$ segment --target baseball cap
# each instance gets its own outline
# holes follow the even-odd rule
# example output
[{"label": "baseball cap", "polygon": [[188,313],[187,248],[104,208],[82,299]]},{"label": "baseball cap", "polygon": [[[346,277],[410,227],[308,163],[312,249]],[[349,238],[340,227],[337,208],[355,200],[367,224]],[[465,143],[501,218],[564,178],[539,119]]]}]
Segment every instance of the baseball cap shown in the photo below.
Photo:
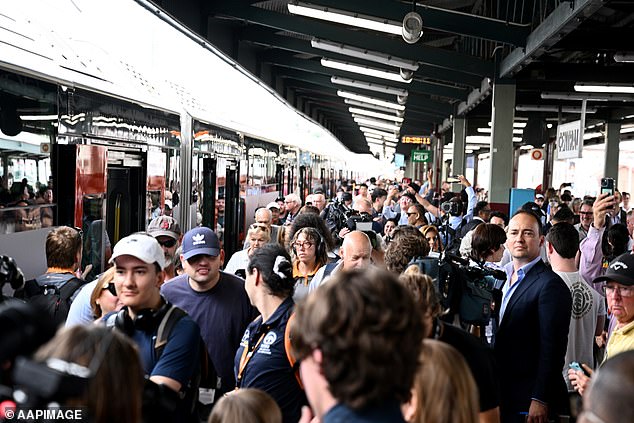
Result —
[{"label": "baseball cap", "polygon": [[619,256],[611,262],[604,275],[594,279],[593,283],[608,281],[614,281],[620,284],[630,286],[634,285],[634,254],[626,253]]},{"label": "baseball cap", "polygon": [[153,237],[144,233],[138,233],[123,238],[114,246],[113,253],[109,261],[111,263],[113,263],[117,257],[128,255],[132,256],[148,264],[157,263],[163,270],[166,266],[164,253],[157,240]]},{"label": "baseball cap", "polygon": [[172,209],[173,209],[172,201],[168,199],[164,200],[164,202],[165,206],[171,210]]},{"label": "baseball cap", "polygon": [[148,234],[154,237],[163,236],[168,236],[178,240],[182,232],[177,222],[173,217],[169,216],[162,215],[155,218],[150,222],[147,228]]},{"label": "baseball cap", "polygon": [[266,209],[269,209],[274,208],[279,210],[280,208],[279,204],[276,202],[271,202],[266,205]]},{"label": "baseball cap", "polygon": [[539,194],[539,193],[535,195],[535,198],[538,199],[544,199],[544,195],[543,194]]},{"label": "baseball cap", "polygon": [[220,252],[220,244],[217,235],[211,229],[204,227],[196,227],[187,232],[183,238],[182,247],[182,254],[185,259],[188,259],[196,255],[203,254],[213,256],[218,256]]}]

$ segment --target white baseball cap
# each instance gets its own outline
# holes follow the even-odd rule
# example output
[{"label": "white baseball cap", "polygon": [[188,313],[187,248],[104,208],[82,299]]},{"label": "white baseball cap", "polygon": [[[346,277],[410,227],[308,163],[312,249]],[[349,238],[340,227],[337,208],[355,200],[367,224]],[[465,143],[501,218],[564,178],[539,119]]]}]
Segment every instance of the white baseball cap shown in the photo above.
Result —
[{"label": "white baseball cap", "polygon": [[279,204],[278,203],[274,201],[275,202],[271,202],[265,207],[268,209],[274,208],[279,210],[280,208]]},{"label": "white baseball cap", "polygon": [[166,264],[163,250],[157,240],[153,237],[144,233],[138,233],[123,238],[116,244],[109,262],[113,263],[116,258],[125,255],[130,255],[146,263],[151,264],[157,263],[161,269],[165,268]]}]

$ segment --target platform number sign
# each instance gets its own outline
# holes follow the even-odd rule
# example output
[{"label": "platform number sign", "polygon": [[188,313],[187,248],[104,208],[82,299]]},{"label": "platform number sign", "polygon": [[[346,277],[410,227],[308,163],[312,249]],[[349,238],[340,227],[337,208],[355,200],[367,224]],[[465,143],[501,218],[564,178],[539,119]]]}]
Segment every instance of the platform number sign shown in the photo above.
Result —
[{"label": "platform number sign", "polygon": [[412,150],[412,162],[416,162],[429,163],[433,161],[433,156],[432,151],[426,150]]}]

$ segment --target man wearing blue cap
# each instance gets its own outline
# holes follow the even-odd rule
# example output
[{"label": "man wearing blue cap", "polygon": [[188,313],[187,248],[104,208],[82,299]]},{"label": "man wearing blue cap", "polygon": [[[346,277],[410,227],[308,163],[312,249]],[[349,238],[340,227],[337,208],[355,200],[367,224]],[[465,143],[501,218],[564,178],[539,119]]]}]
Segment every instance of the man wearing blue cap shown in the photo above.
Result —
[{"label": "man wearing blue cap", "polygon": [[207,391],[201,392],[200,401],[209,404],[221,395],[234,389],[233,361],[243,333],[248,325],[256,316],[255,310],[252,306],[244,288],[244,279],[219,271],[224,261],[224,254],[217,236],[211,229],[204,227],[195,227],[183,236],[181,260],[185,274],[172,279],[161,287],[161,291],[167,300],[186,311],[200,326],[202,337],[206,345],[210,360],[221,379],[221,388],[215,392]]}]

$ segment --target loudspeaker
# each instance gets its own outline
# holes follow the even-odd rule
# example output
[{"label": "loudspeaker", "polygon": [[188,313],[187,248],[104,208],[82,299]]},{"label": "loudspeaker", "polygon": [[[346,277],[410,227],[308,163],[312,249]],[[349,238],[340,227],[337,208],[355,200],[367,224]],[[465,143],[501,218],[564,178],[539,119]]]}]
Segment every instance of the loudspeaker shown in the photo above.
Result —
[{"label": "loudspeaker", "polygon": [[414,44],[422,37],[423,31],[422,29],[423,23],[421,15],[416,12],[411,12],[406,14],[403,20],[402,29],[402,36],[405,41],[410,44]]}]

